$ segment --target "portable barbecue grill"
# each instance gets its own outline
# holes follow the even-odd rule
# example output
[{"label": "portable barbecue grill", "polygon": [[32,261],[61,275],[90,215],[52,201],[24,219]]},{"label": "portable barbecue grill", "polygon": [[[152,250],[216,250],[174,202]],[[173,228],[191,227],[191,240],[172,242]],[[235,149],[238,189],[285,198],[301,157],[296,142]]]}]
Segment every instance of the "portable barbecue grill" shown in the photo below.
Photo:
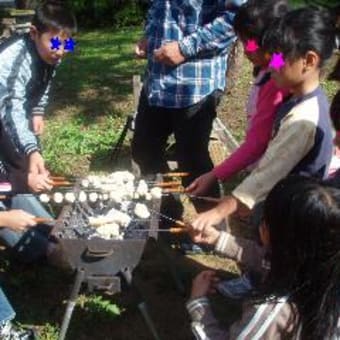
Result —
[{"label": "portable barbecue grill", "polygon": [[[161,200],[155,199],[149,202],[149,207],[154,212],[146,221],[134,220],[127,227],[122,240],[106,239],[92,236],[94,227],[89,226],[88,217],[109,208],[98,203],[95,207],[85,203],[76,203],[64,206],[51,233],[58,245],[61,266],[78,272],[64,318],[59,339],[64,339],[67,331],[78,294],[82,283],[86,283],[89,291],[100,289],[115,293],[121,291],[121,283],[120,279],[122,275],[130,286],[132,279],[132,272],[139,262],[149,237],[158,238],[159,215]],[[143,316],[154,338],[158,339],[154,326],[146,310],[145,302],[139,305]],[[161,176],[157,175],[157,180],[161,180]],[[142,229],[148,230],[143,233]]]}]

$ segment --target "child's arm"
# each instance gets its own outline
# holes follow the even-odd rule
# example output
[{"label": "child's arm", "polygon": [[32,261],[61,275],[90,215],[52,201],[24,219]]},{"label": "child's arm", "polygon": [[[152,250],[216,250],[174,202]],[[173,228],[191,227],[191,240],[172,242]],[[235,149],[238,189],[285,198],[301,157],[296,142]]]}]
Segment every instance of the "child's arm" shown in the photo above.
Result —
[{"label": "child's arm", "polygon": [[227,232],[221,231],[219,237],[215,247],[215,251],[222,255],[234,260],[248,269],[257,272],[261,272],[268,267],[265,261],[265,248],[261,246],[256,242],[251,240],[240,237],[236,237],[231,234]]},{"label": "child's arm", "polygon": [[6,227],[11,229],[15,231],[23,231],[27,229],[28,227],[32,227],[36,225],[36,223],[34,219],[34,216],[22,210],[9,210],[11,211],[6,211],[0,212],[0,227]]},{"label": "child's arm", "polygon": [[245,304],[242,313],[241,319],[231,325],[229,329],[223,329],[219,326],[218,322],[214,316],[207,297],[203,297],[188,302],[186,306],[192,321],[192,330],[197,340],[205,340],[209,339],[218,340],[251,339],[261,339],[266,340],[275,339],[292,338],[293,333],[296,320],[292,308],[285,298],[280,299],[280,301],[264,303],[258,305],[249,303]]},{"label": "child's arm", "polygon": [[19,151],[27,156],[36,151],[39,151],[37,140],[30,128],[30,123],[24,106],[26,101],[26,74],[28,71],[21,67],[16,78],[13,79],[6,89],[1,89],[7,92],[3,95],[8,98],[5,102],[6,107],[4,109],[0,110],[2,126],[7,136],[10,136],[13,142]]},{"label": "child's arm", "polygon": [[206,270],[197,275],[193,281],[190,300],[187,302],[186,306],[192,321],[192,330],[196,338],[201,340],[206,339],[211,339],[218,340],[227,339],[227,332],[220,327],[211,310],[207,295],[215,292],[215,286],[218,280],[214,271],[210,270]]},{"label": "child's arm", "polygon": [[[44,127],[44,119],[45,109],[48,103],[48,99],[51,86],[51,80],[50,80],[43,95],[40,100],[38,104],[32,110],[32,123],[33,133],[37,135],[41,135],[43,133]],[[50,79],[54,78],[55,73],[54,71]]]},{"label": "child's arm", "polygon": [[316,124],[306,119],[296,119],[291,115],[284,119],[277,134],[270,143],[264,155],[258,165],[253,171],[232,193],[234,197],[245,205],[251,210],[257,202],[263,201],[269,192],[279,180],[288,175],[292,170],[304,157],[313,147],[316,131]]},{"label": "child's arm", "polygon": [[256,107],[256,111],[253,116],[246,134],[245,140],[237,150],[222,163],[214,168],[213,172],[216,177],[221,180],[225,180],[239,172],[260,159],[267,147],[271,137],[275,113],[282,102],[285,94],[283,90],[277,88],[274,82],[270,79],[263,87],[260,91]]}]

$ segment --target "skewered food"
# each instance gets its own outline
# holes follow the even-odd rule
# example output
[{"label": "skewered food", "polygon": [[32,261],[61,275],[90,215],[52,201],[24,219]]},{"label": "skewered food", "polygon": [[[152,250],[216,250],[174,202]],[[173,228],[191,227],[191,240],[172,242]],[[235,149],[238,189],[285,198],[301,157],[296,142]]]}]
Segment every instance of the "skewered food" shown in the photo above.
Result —
[{"label": "skewered food", "polygon": [[50,200],[50,196],[48,194],[44,193],[43,193],[39,195],[39,200],[43,203],[48,203]]},{"label": "skewered food", "polygon": [[145,219],[149,218],[150,217],[150,213],[146,205],[141,203],[136,203],[136,205],[134,211],[135,215],[140,218]]},{"label": "skewered food", "polygon": [[76,198],[75,194],[72,192],[67,192],[64,197],[65,201],[71,203],[75,202]]},{"label": "skewered food", "polygon": [[106,239],[111,239],[111,238],[115,239],[119,239],[121,237],[120,228],[118,224],[114,223],[107,223],[97,228],[96,233],[100,236]]},{"label": "skewered food", "polygon": [[59,192],[55,192],[53,195],[53,201],[58,204],[62,203],[64,199],[64,198],[63,194]]}]

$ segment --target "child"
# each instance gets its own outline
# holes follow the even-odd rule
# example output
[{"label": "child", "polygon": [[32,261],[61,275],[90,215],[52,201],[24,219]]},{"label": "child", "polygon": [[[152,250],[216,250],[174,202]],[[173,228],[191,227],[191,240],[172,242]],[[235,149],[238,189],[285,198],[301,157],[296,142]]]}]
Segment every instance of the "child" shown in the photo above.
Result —
[{"label": "child", "polygon": [[[0,46],[0,117],[1,127],[0,150],[0,179],[10,181],[13,193],[20,193],[28,191],[37,192],[50,189],[51,185],[40,151],[36,134],[41,134],[43,127],[42,117],[47,101],[47,97],[51,82],[56,66],[61,60],[67,50],[73,50],[71,34],[76,28],[74,16],[65,6],[52,1],[48,1],[39,5],[33,18],[30,33],[25,35],[12,37]],[[7,228],[4,224],[0,229],[0,240],[6,247],[13,248],[21,259],[31,262],[46,254],[48,246],[47,235],[49,228],[34,228],[24,233]],[[21,208],[35,216],[44,217],[50,217],[34,196],[15,196],[4,206],[0,205],[1,209]],[[29,130],[31,124],[34,131]]]},{"label": "child", "polygon": [[[260,161],[252,172],[230,195],[225,197],[215,208],[199,215],[192,225],[197,230],[203,230],[206,226],[218,224],[226,217],[235,212],[243,214],[252,210],[252,219],[257,228],[262,216],[263,202],[270,190],[281,179],[290,174],[301,174],[318,178],[326,178],[333,150],[332,130],[327,99],[320,87],[319,79],[321,69],[327,59],[331,57],[335,44],[335,25],[329,14],[323,11],[310,8],[305,8],[292,11],[287,14],[268,28],[263,41],[263,48],[272,53],[270,65],[273,78],[279,86],[291,90],[292,96],[281,105],[275,117],[272,140]],[[252,273],[225,285],[224,290],[227,295],[231,297],[239,298],[248,294],[257,281],[257,273]]]},{"label": "child", "polygon": [[[335,172],[339,170],[340,166],[340,90],[334,97],[330,108],[330,112],[333,124],[336,131],[336,135],[334,141],[335,147],[335,151],[332,159],[331,168],[329,174],[332,178],[335,174]],[[340,58],[338,58],[338,61],[335,67],[329,78],[336,81],[340,81]],[[336,10],[337,15],[338,19],[338,24],[339,28],[338,31],[340,31],[340,5]],[[339,38],[340,34],[339,32],[337,39],[337,46],[338,50],[337,53],[340,53],[340,42]],[[340,174],[338,171],[338,176]]]},{"label": "child", "polygon": [[327,174],[333,150],[332,130],[327,99],[320,87],[320,71],[326,60],[331,57],[335,44],[335,27],[333,21],[326,12],[310,8],[293,10],[269,27],[265,35],[262,47],[272,53],[270,66],[273,78],[279,86],[290,90],[292,95],[280,108],[276,114],[273,131],[273,136],[266,151],[255,169],[235,190],[213,209],[199,215],[193,223],[194,228],[201,230],[206,226],[220,223],[223,218],[243,208],[250,210],[263,201],[271,189],[279,180],[290,174],[302,174],[318,178],[324,178]]},{"label": "child", "polygon": [[265,253],[270,264],[267,274],[253,299],[244,304],[241,320],[233,324],[228,331],[221,329],[212,314],[206,294],[213,290],[217,278],[213,271],[202,272],[194,281],[190,300],[186,306],[193,320],[192,326],[197,339],[333,339],[340,337],[340,285],[340,190],[321,185],[318,181],[306,177],[292,176],[280,181],[269,194],[265,202],[264,217],[260,235],[264,247],[242,248],[239,244],[239,240],[210,226],[195,235],[194,240],[215,245],[217,250],[257,270],[262,266]]},{"label": "child", "polygon": [[[56,66],[64,56],[67,46],[69,51],[73,49],[73,41],[70,36],[76,28],[75,18],[65,6],[52,1],[47,1],[38,6],[31,25],[30,33],[22,36],[14,36],[0,46],[0,119],[1,125],[0,156],[0,169],[1,177],[10,177],[9,172],[24,173],[20,180],[28,182],[29,188],[35,191],[49,189],[51,184],[40,151],[37,135],[43,131],[43,119],[44,109],[47,103],[49,90]],[[13,183],[18,185],[18,175]],[[33,130],[29,129],[32,124]]]},{"label": "child", "polygon": [[258,161],[266,149],[270,139],[273,124],[276,111],[289,91],[278,88],[274,81],[271,79],[268,67],[269,62],[261,45],[263,35],[270,22],[286,13],[288,9],[288,4],[286,0],[267,0],[263,1],[255,0],[250,0],[240,8],[235,17],[234,22],[234,29],[237,35],[244,45],[244,53],[254,66],[257,75],[248,100],[247,109],[248,127],[245,139],[243,143],[235,152],[219,165],[209,172],[202,175],[196,179],[187,187],[187,191],[195,195],[202,195],[206,194],[217,179],[225,181],[240,171],[251,165]]},{"label": "child", "polygon": [[[15,313],[12,307],[6,297],[1,288],[0,289],[0,339],[23,339],[27,340],[34,339],[33,332],[30,330],[24,330],[16,329],[11,322],[15,318]],[[6,226],[11,229],[15,231],[22,231],[32,227],[36,225],[34,220],[34,216],[27,213],[21,210],[12,210],[10,211],[0,212],[0,226]]]}]

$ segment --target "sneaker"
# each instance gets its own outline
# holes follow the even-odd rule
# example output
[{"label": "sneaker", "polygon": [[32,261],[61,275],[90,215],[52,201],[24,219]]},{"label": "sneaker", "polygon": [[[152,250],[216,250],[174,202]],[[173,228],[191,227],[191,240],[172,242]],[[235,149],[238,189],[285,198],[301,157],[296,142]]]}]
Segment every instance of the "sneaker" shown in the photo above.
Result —
[{"label": "sneaker", "polygon": [[0,326],[0,339],[3,340],[34,340],[37,338],[36,337],[33,330],[29,329],[23,329],[15,326],[9,321],[7,321],[7,322]]},{"label": "sneaker", "polygon": [[249,275],[245,274],[244,274],[238,278],[229,280],[221,281],[217,286],[217,291],[222,295],[229,298],[237,300],[246,298],[250,296],[254,291],[254,287],[250,279]]}]

